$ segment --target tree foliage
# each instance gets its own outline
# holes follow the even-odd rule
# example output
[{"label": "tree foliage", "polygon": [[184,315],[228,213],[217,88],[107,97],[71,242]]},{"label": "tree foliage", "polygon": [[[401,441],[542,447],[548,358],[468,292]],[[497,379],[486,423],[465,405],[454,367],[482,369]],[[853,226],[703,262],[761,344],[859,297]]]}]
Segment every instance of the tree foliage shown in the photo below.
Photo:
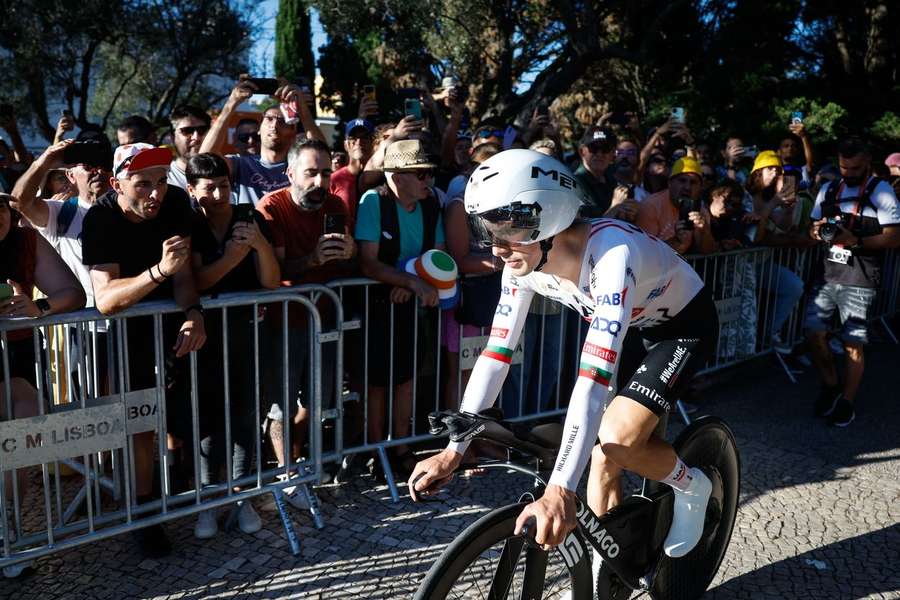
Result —
[{"label": "tree foliage", "polygon": [[690,124],[707,135],[782,135],[786,126],[785,113],[792,105],[804,106],[818,135],[830,136],[847,129],[889,132],[894,128],[881,115],[900,104],[900,84],[897,69],[900,5],[882,0],[772,0],[768,2],[736,2],[729,0],[385,0],[312,0],[331,39],[321,52],[320,68],[328,86],[342,94],[353,93],[353,76],[386,87],[403,85],[410,81],[433,85],[445,72],[457,75],[471,90],[470,108],[477,115],[497,114],[524,122],[541,98],[555,99],[554,110],[573,132],[611,109],[639,111],[647,122],[662,118],[673,105],[687,107]]},{"label": "tree foliage", "polygon": [[311,42],[312,35],[309,11],[305,0],[279,0],[279,8],[276,20],[275,31],[275,45],[274,66],[276,74],[294,82],[299,81],[302,76],[311,82],[315,80],[315,64]]},{"label": "tree foliage", "polygon": [[106,128],[122,115],[138,113],[160,123],[178,102],[195,102],[204,106],[222,94],[239,73],[247,70],[249,51],[256,29],[251,3],[240,0],[32,0],[26,3],[3,0],[0,27],[0,65],[6,75],[0,83],[0,96],[11,99],[21,116],[31,121],[46,138],[51,140],[61,106],[72,110],[80,127],[92,121]]}]

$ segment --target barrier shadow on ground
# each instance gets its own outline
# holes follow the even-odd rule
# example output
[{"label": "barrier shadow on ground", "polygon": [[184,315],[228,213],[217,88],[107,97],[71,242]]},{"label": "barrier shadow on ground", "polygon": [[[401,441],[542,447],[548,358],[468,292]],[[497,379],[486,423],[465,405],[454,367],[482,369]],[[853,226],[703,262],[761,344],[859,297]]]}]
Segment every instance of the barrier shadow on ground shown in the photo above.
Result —
[{"label": "barrier shadow on ground", "polygon": [[889,598],[900,593],[900,578],[896,566],[900,553],[900,525],[894,525],[842,540],[755,569],[711,588],[704,597],[714,599],[745,597],[760,598],[840,598],[846,600],[866,598],[882,594]]}]

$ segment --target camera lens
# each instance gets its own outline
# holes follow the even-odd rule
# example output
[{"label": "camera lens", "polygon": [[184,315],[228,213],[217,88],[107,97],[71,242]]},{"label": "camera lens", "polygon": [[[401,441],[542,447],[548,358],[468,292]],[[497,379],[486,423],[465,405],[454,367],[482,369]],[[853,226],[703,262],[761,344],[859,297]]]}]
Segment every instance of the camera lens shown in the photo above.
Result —
[{"label": "camera lens", "polygon": [[837,233],[838,229],[836,224],[827,222],[820,226],[819,233],[819,237],[825,242],[829,244],[832,243]]}]

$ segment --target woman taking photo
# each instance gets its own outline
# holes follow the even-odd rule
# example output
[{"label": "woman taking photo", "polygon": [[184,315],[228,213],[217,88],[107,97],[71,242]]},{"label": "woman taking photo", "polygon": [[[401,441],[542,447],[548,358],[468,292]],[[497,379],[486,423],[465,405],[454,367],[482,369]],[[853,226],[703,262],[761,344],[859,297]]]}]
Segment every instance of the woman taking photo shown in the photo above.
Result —
[{"label": "woman taking photo", "polygon": [[[188,192],[199,209],[192,228],[192,258],[197,287],[201,293],[212,294],[278,288],[281,275],[264,218],[250,205],[232,206],[228,164],[219,155],[205,153],[191,157],[186,167]],[[228,308],[228,371],[224,372],[224,348],[220,310],[211,311],[206,315],[208,335],[207,344],[200,356],[207,379],[200,395],[205,401],[199,412],[201,440],[201,485],[212,485],[219,479],[219,472],[225,463],[225,410],[218,404],[224,396],[224,382],[228,381],[231,419],[232,457],[232,478],[236,480],[250,474],[255,422],[253,360],[240,359],[253,347],[253,306]],[[248,500],[239,503],[238,524],[243,533],[252,533],[261,529],[261,520]],[[194,535],[200,539],[212,538],[218,531],[215,511],[211,509],[199,514]]]}]

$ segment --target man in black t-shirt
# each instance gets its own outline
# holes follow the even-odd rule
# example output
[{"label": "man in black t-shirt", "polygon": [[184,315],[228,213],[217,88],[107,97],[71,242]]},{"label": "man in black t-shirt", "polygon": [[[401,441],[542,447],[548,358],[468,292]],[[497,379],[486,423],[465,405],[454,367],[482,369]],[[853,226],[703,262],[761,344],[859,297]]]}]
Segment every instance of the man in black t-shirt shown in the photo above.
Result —
[{"label": "man in black t-shirt", "polygon": [[[184,390],[184,377],[172,379],[172,371],[177,371],[182,358],[202,347],[206,339],[203,312],[195,286],[190,258],[190,228],[192,213],[186,191],[166,183],[171,154],[168,150],[139,143],[119,147],[115,153],[110,192],[100,198],[83,219],[83,263],[89,267],[97,310],[106,315],[112,315],[145,300],[175,299],[184,312],[184,319],[170,315],[163,319],[163,352],[166,357],[166,401],[169,431],[179,435],[179,429],[190,431],[189,402]],[[153,317],[138,317],[127,320],[129,373],[126,389],[135,390],[157,387]],[[134,434],[134,459],[136,493],[139,503],[151,501],[154,464],[153,432]],[[136,531],[139,544],[147,556],[161,556],[169,551],[169,543],[161,527],[154,526]]]},{"label": "man in black t-shirt", "polygon": [[[868,342],[867,322],[881,281],[881,270],[885,250],[900,246],[900,204],[890,185],[874,176],[871,169],[871,155],[865,144],[858,139],[850,138],[840,143],[838,153],[841,178],[821,187],[812,212],[811,237],[827,244],[824,268],[824,283],[815,292],[807,310],[805,326],[815,362],[823,378],[823,388],[815,407],[815,415],[827,417],[832,425],[844,427],[855,419],[854,400],[864,372],[863,346]],[[829,325],[836,312],[842,324],[841,337],[847,354],[845,381],[841,387],[827,340]]]}]

